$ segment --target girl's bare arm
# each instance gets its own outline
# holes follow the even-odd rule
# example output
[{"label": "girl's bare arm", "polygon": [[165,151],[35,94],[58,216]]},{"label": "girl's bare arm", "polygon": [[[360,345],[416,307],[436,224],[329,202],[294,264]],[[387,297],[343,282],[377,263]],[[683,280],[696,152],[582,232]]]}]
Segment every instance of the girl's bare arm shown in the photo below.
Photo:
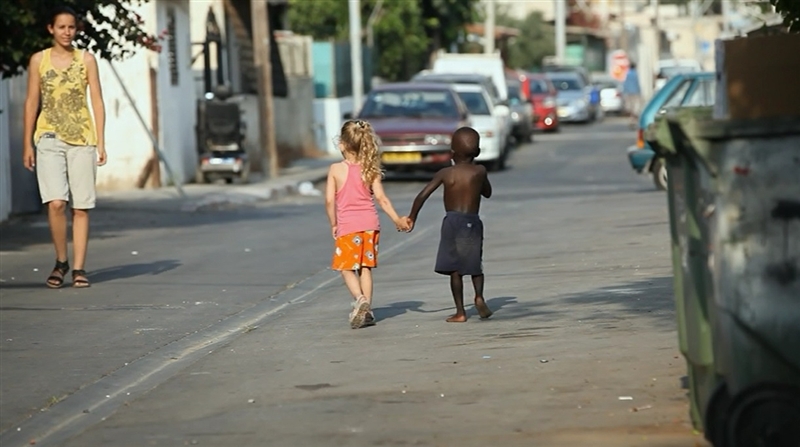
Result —
[{"label": "girl's bare arm", "polygon": [[328,172],[325,195],[325,203],[326,211],[332,230],[333,237],[335,238],[337,224],[336,217],[335,197],[336,189],[336,182],[334,172],[334,165],[331,165]]},{"label": "girl's bare arm", "polygon": [[402,228],[407,229],[407,224],[405,220],[400,218],[387,195],[386,195],[380,178],[378,178],[372,183],[372,188],[376,201],[382,209],[392,220],[397,226]]}]

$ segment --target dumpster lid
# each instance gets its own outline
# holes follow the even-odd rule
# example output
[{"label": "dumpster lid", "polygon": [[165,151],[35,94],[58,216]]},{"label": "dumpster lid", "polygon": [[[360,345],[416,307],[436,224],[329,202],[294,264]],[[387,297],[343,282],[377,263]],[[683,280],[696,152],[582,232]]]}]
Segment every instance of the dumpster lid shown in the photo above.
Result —
[{"label": "dumpster lid", "polygon": [[706,120],[697,123],[697,137],[708,140],[723,140],[745,138],[766,138],[796,135],[800,136],[800,117],[782,117],[778,118],[770,118],[751,120]]}]

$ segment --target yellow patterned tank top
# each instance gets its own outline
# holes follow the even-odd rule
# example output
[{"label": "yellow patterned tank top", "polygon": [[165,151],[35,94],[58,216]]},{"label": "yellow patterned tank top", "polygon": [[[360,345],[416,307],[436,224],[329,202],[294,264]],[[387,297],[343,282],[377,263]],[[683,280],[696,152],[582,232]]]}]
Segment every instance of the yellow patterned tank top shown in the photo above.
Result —
[{"label": "yellow patterned tank top", "polygon": [[46,49],[39,67],[41,102],[41,111],[37,120],[36,131],[33,141],[37,141],[42,134],[49,132],[55,133],[57,138],[71,145],[90,146],[97,145],[95,127],[88,106],[87,91],[88,81],[86,65],[83,60],[83,51],[73,50],[73,59],[68,67],[64,69],[59,69],[53,66],[51,59],[51,49]]}]

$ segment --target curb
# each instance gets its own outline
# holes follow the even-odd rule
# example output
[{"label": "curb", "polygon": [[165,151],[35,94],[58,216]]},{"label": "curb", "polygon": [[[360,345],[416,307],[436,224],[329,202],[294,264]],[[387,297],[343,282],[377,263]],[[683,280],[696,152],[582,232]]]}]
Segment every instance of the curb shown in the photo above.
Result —
[{"label": "curb", "polygon": [[307,182],[316,183],[326,178],[328,170],[327,165],[326,167],[311,169],[306,172],[289,176],[285,179],[278,179],[273,182],[243,186],[227,192],[216,193],[197,199],[190,199],[180,205],[180,212],[194,212],[208,210],[228,206],[243,206],[265,201],[275,200],[286,197],[301,194],[300,185]]}]

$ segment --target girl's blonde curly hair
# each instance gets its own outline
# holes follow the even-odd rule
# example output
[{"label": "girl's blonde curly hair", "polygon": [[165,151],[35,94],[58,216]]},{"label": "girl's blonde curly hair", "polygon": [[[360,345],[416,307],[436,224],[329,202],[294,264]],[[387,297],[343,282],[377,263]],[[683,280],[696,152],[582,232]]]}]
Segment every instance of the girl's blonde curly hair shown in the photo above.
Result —
[{"label": "girl's blonde curly hair", "polygon": [[380,162],[379,151],[380,141],[373,128],[369,122],[361,120],[348,120],[342,127],[340,135],[340,140],[345,150],[356,155],[357,161],[361,167],[363,183],[370,187],[375,180],[382,177],[383,173]]}]

